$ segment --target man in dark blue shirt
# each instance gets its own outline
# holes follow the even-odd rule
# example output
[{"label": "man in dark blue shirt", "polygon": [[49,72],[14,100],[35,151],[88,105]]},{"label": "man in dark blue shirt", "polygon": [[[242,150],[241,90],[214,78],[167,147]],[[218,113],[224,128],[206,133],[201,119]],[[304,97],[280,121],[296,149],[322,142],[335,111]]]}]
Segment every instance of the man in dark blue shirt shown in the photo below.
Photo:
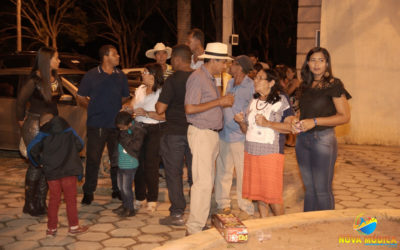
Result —
[{"label": "man in dark blue shirt", "polygon": [[95,192],[97,184],[99,167],[102,154],[106,143],[109,155],[111,166],[110,172],[112,184],[112,198],[120,198],[120,193],[117,185],[118,155],[117,144],[118,132],[114,123],[115,117],[121,108],[123,103],[129,99],[129,92],[127,78],[123,72],[116,68],[119,64],[120,57],[115,47],[111,45],[105,45],[100,48],[99,53],[101,60],[101,65],[87,72],[81,82],[77,95],[77,100],[80,105],[87,108],[87,141],[85,182],[83,186],[84,197],[81,204],[90,205],[93,200],[93,193]]}]

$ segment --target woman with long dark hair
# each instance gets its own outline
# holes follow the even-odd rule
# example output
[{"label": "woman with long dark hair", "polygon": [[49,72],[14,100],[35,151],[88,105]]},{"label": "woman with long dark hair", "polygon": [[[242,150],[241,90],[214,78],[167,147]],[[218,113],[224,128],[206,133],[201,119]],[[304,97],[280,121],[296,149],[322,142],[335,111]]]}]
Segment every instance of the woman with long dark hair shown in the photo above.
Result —
[{"label": "woman with long dark hair", "polygon": [[349,122],[350,118],[350,110],[347,99],[351,98],[340,79],[333,77],[330,56],[326,48],[316,47],[309,51],[307,55],[301,71],[302,81],[300,88],[301,93],[299,101],[300,113],[300,121],[297,119],[293,120],[292,125],[293,130],[301,133],[297,136],[296,149],[296,155],[305,188],[305,192],[304,211],[328,210],[333,209],[335,204],[332,189],[332,183],[335,163],[337,155],[337,144],[334,127]]},{"label": "woman with long dark hair", "polygon": [[283,151],[284,145],[284,141],[280,134],[291,132],[291,123],[293,112],[286,96],[282,94],[282,87],[279,82],[279,78],[274,70],[269,70],[262,69],[257,74],[255,78],[255,94],[253,99],[248,108],[246,115],[240,113],[235,115],[235,121],[239,123],[242,131],[246,134],[244,160],[244,168],[242,194],[244,198],[257,201],[261,218],[268,216],[268,205],[270,206],[275,216],[284,214],[283,199],[283,176],[284,156]]},{"label": "woman with long dark hair", "polygon": [[139,157],[139,166],[135,176],[135,197],[136,195],[135,209],[138,210],[147,201],[147,212],[155,212],[158,198],[159,176],[159,167],[161,159],[159,154],[160,142],[166,124],[165,121],[165,115],[158,115],[155,110],[155,105],[158,100],[164,80],[163,75],[163,71],[161,65],[157,63],[146,64],[142,73],[142,80],[143,84],[139,86],[135,93],[135,98],[133,99],[131,104],[135,115],[135,121],[147,130]]},{"label": "woman with long dark hair", "polygon": [[[58,115],[56,99],[63,94],[61,81],[57,75],[57,71],[60,61],[58,57],[58,53],[55,49],[47,47],[42,47],[38,52],[28,80],[22,87],[17,98],[16,111],[18,123],[22,128],[21,132],[25,145],[29,144],[39,131],[39,120],[41,115],[47,113]],[[46,199],[48,187],[42,169],[34,167],[32,164],[29,164],[25,180],[25,204],[23,208],[23,213],[28,213],[33,216],[45,215],[47,212],[46,203]],[[30,102],[29,110],[26,112],[26,104]]]}]

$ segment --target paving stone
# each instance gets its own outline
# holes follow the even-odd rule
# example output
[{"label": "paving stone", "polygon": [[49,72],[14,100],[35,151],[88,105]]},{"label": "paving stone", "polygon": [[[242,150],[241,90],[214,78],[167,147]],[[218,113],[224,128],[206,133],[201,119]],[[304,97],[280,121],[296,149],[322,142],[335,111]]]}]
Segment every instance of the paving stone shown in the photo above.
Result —
[{"label": "paving stone", "polygon": [[141,233],[138,229],[134,228],[117,228],[119,229],[112,230],[109,234],[114,237],[135,237],[141,234]]},{"label": "paving stone", "polygon": [[34,249],[37,250],[63,250],[66,248],[62,247],[48,246],[49,247],[45,246],[47,247],[41,247]]},{"label": "paving stone", "polygon": [[159,242],[163,241],[168,240],[168,237],[163,236],[159,235],[154,235],[144,234],[142,235],[141,235],[137,237],[140,242]]},{"label": "paving stone", "polygon": [[369,174],[358,172],[354,172],[350,174],[353,175],[351,176],[358,177],[358,179],[363,180],[369,177],[371,175]]},{"label": "paving stone", "polygon": [[364,204],[383,204],[387,203],[387,201],[382,199],[383,198],[363,198],[359,201],[366,203]]},{"label": "paving stone", "polygon": [[38,241],[38,240],[46,238],[46,236],[45,231],[30,231],[16,236],[17,240],[29,240]]},{"label": "paving stone", "polygon": [[391,190],[400,190],[400,185],[387,184],[385,183],[384,182],[383,187],[384,187]]},{"label": "paving stone", "polygon": [[389,191],[374,191],[373,193],[380,196],[393,196],[393,197],[397,196],[397,194]]},{"label": "paving stone", "polygon": [[13,208],[7,207],[0,210],[0,216],[5,215],[16,215],[20,213],[22,214],[22,208],[20,209]]},{"label": "paving stone", "polygon": [[347,196],[351,195],[353,193],[347,190],[339,190],[335,191],[335,189],[333,192],[334,196],[340,195]]},{"label": "paving stone", "polygon": [[343,201],[356,201],[360,199],[359,197],[356,197],[352,195],[338,195],[334,197],[337,199]]},{"label": "paving stone", "polygon": [[31,225],[27,227],[29,231],[42,231],[44,232],[47,228],[47,223],[40,223],[32,225]]},{"label": "paving stone", "polygon": [[[185,237],[185,232],[186,234],[185,230],[176,230],[178,231],[173,231],[168,233],[168,234],[171,238],[171,240],[174,240],[179,239]],[[336,208],[336,204],[335,206],[335,209],[343,209],[341,208]]]},{"label": "paving stone", "polygon": [[378,195],[371,193],[367,192],[364,192],[360,193],[355,193],[352,195],[358,197],[362,198],[373,199],[378,197]]},{"label": "paving stone", "polygon": [[[70,236],[60,235],[58,231],[56,237],[48,237],[50,238],[45,237],[45,238],[39,241],[43,246],[64,246],[74,242],[76,242],[76,240],[75,238]],[[45,232],[42,233],[45,234]]]},{"label": "paving stone", "polygon": [[113,223],[116,227],[121,228],[138,228],[143,226],[147,224],[143,222],[143,221],[137,218],[135,218],[137,216],[133,217],[128,218],[130,219],[120,221]]},{"label": "paving stone", "polygon": [[20,227],[27,226],[35,224],[38,224],[38,221],[33,219],[20,219],[18,220],[14,220],[6,222],[6,225],[9,227]]},{"label": "paving stone", "polygon": [[26,231],[25,227],[17,227],[19,228],[11,227],[6,227],[0,230],[0,235],[3,236],[16,236],[21,234],[25,232]]},{"label": "paving stone", "polygon": [[169,207],[172,205],[170,203],[166,203],[166,202],[164,203],[160,203],[157,208],[158,211],[169,211]]},{"label": "paving stone", "polygon": [[386,189],[385,186],[366,186],[366,189],[374,191],[388,191],[387,187]]},{"label": "paving stone", "polygon": [[151,244],[139,244],[134,246],[129,249],[131,250],[147,250],[155,248],[160,246],[160,244],[153,243]]},{"label": "paving stone", "polygon": [[347,190],[348,188],[349,187],[345,187],[341,185],[334,182],[333,183],[333,188],[334,192],[336,190]]},{"label": "paving stone", "polygon": [[0,223],[1,223],[5,222],[10,221],[16,218],[15,216],[11,215],[0,215]]},{"label": "paving stone", "polygon": [[67,244],[67,249],[74,250],[79,249],[92,250],[103,249],[103,247],[100,243],[94,242],[82,241],[78,241],[80,242],[75,242],[68,245]]},{"label": "paving stone", "polygon": [[1,249],[7,250],[11,250],[28,249],[32,249],[37,247],[40,245],[35,241],[16,241],[18,242],[11,243],[1,247],[3,248]]},{"label": "paving stone", "polygon": [[103,223],[111,222],[115,222],[120,220],[121,219],[115,216],[103,216],[105,217],[100,217],[98,220],[98,222]]},{"label": "paving stone", "polygon": [[170,232],[172,229],[170,227],[162,225],[148,225],[141,228],[141,230],[142,232],[147,233],[157,234],[158,233]]},{"label": "paving stone", "polygon": [[76,236],[76,237],[78,240],[93,241],[97,242],[110,238],[110,236],[109,235],[105,233],[91,232],[86,232],[88,233],[81,234]]},{"label": "paving stone", "polygon": [[365,207],[366,204],[361,202],[355,201],[342,201],[339,203],[347,208],[360,208]]},{"label": "paving stone", "polygon": [[400,202],[388,202],[387,205],[391,207],[396,209],[400,209]]},{"label": "paving stone", "polygon": [[383,196],[385,197],[380,197],[380,199],[391,202],[400,202],[400,196],[393,197],[391,196]]},{"label": "paving stone", "polygon": [[113,239],[109,239],[102,242],[103,245],[107,247],[127,247],[131,246],[136,243],[136,241],[130,238],[111,238]]},{"label": "paving stone", "polygon": [[379,179],[380,183],[384,184],[393,185],[400,185],[400,182],[396,180],[390,179],[386,179],[384,180],[380,180]]},{"label": "paving stone", "polygon": [[364,186],[363,184],[349,183],[343,183],[342,185],[347,187],[350,188],[363,188]]},{"label": "paving stone", "polygon": [[9,244],[13,242],[15,242],[15,241],[14,237],[8,237],[0,236],[0,250],[2,245],[3,246]]},{"label": "paving stone", "polygon": [[95,224],[91,226],[90,225],[89,231],[106,232],[108,232],[116,228],[115,227],[113,224],[109,223],[98,223],[100,224]]},{"label": "paving stone", "polygon": [[126,250],[126,248],[118,247],[106,247],[101,250]]},{"label": "paving stone", "polygon": [[364,208],[371,209],[387,209],[392,207],[387,206],[389,205],[379,204],[369,204]]},{"label": "paving stone", "polygon": [[[345,207],[339,203],[335,203],[335,210],[345,209]],[[183,229],[183,236],[182,237],[186,236],[185,235],[185,231]],[[174,231],[173,233],[175,233]]]},{"label": "paving stone", "polygon": [[378,186],[376,187],[382,186],[382,183],[374,181],[371,181],[367,180],[369,181],[365,181],[362,183],[366,186]]}]

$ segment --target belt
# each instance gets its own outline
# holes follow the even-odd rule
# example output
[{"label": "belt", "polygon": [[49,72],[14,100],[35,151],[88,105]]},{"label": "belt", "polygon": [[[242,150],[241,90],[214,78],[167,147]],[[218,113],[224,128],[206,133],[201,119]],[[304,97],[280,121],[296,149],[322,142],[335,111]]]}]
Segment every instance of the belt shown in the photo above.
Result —
[{"label": "belt", "polygon": [[[207,129],[215,132],[219,132],[223,130],[222,129],[218,129],[206,128]],[[197,127],[191,123],[189,123],[187,124]]]}]

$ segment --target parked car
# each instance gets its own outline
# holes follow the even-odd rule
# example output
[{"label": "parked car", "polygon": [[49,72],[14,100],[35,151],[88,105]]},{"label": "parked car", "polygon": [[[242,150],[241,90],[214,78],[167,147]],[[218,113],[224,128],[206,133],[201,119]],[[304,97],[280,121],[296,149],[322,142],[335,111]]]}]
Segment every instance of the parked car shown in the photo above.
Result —
[{"label": "parked car", "polygon": [[[21,67],[15,68],[0,69],[0,149],[13,150],[18,150],[20,139],[20,129],[17,123],[16,114],[16,101],[17,95],[21,87],[27,80],[31,70],[31,67]],[[86,109],[83,108],[77,105],[76,101],[73,97],[85,72],[80,70],[60,68],[58,73],[62,81],[64,93],[66,94],[63,98],[57,101],[58,108],[60,116],[66,119],[82,138],[86,139]]]},{"label": "parked car", "polygon": [[123,68],[122,70],[126,75],[128,79],[129,90],[133,95],[137,87],[141,85],[141,75],[144,69],[145,68]]},{"label": "parked car", "polygon": [[[69,53],[63,52],[59,52],[60,68],[64,68],[75,69],[85,71],[87,71],[94,67],[96,67],[99,63],[99,61],[88,56],[79,54]],[[37,53],[36,51],[25,51],[21,52],[12,52],[5,54],[0,54],[0,68],[11,68],[28,67],[32,67]]]}]

